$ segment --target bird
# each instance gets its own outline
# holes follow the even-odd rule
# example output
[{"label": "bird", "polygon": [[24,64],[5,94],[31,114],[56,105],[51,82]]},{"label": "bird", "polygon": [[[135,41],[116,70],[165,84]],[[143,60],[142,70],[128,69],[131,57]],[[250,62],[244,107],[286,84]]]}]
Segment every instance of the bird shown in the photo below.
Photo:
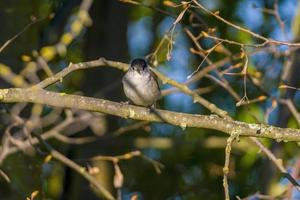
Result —
[{"label": "bird", "polygon": [[123,89],[125,94],[128,99],[136,105],[146,107],[151,107],[155,106],[156,101],[160,98],[161,93],[157,79],[154,73],[150,69],[145,59],[141,58],[135,58],[131,63],[129,69],[123,77],[122,81],[123,85]]}]

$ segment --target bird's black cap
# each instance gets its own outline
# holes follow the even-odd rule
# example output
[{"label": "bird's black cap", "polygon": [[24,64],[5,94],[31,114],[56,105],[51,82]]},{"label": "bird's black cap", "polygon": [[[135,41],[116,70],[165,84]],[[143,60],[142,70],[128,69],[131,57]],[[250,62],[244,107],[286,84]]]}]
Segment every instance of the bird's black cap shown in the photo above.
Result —
[{"label": "bird's black cap", "polygon": [[143,69],[145,69],[147,67],[147,63],[145,59],[141,58],[137,58],[133,60],[132,59],[131,66],[132,67],[139,67]]}]

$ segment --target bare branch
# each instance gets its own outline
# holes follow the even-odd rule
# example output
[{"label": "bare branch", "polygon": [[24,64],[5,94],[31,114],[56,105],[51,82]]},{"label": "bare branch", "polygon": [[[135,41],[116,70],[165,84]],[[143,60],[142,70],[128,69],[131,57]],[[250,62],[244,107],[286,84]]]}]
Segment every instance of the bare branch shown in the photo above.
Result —
[{"label": "bare branch", "polygon": [[36,136],[40,142],[41,143],[44,145],[51,155],[54,158],[72,169],[82,176],[97,188],[105,198],[111,200],[115,200],[111,193],[102,186],[97,179],[96,179],[87,172],[86,169],[80,166],[53,148],[47,143],[38,135],[36,133],[35,137]]},{"label": "bare branch", "polygon": [[[244,28],[232,23],[218,15],[219,14],[214,13],[208,9],[206,8],[197,1],[195,0],[191,0],[195,3],[196,7],[197,7],[203,10],[213,16],[219,20],[232,27],[238,30],[242,31],[251,35],[254,37],[264,41],[263,43],[259,44],[259,46],[264,46],[268,44],[282,45],[293,46],[300,46],[300,43],[293,43],[281,41],[270,39],[253,32],[248,29]],[[227,41],[222,41],[225,42]]]},{"label": "bare branch", "polygon": [[271,138],[280,141],[300,141],[300,130],[289,128],[283,128],[262,124],[250,124],[233,120],[228,118],[223,118],[213,115],[203,115],[182,113],[156,109],[161,117],[158,116],[147,108],[124,104],[106,100],[76,95],[71,95],[52,92],[34,88],[28,89],[13,88],[11,89],[4,89],[0,90],[0,101],[5,103],[22,102],[27,102],[43,104],[57,107],[74,108],[103,113],[118,116],[124,118],[129,118],[137,120],[141,120],[155,122],[163,122],[182,127],[182,128],[189,127],[206,128],[220,131],[228,134],[235,133],[244,136],[262,137]]}]

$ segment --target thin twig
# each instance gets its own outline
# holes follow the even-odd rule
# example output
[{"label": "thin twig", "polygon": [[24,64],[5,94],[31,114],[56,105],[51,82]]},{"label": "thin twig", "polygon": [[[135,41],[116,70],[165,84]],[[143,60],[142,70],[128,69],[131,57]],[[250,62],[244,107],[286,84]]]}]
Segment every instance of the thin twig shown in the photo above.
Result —
[{"label": "thin twig", "polygon": [[283,166],[282,161],[281,159],[277,159],[273,153],[267,148],[256,138],[250,137],[250,140],[256,144],[265,154],[275,165],[282,173],[284,177],[288,179],[295,188],[299,191],[300,191],[300,186],[299,184],[290,174]]},{"label": "thin twig", "polygon": [[225,161],[223,169],[223,183],[225,198],[226,200],[230,200],[229,188],[228,183],[229,165],[230,161],[230,157],[232,145],[232,143],[236,138],[236,134],[232,134],[227,140],[227,141],[225,149]]},{"label": "thin twig", "polygon": [[201,4],[197,1],[196,0],[192,0],[198,8],[202,9],[203,10],[213,16],[219,20],[232,27],[238,30],[242,31],[251,35],[256,38],[260,39],[264,41],[265,42],[260,45],[272,44],[279,45],[296,46],[300,46],[300,43],[293,43],[281,41],[270,39],[253,32],[248,29],[244,28],[232,23],[218,15],[218,14],[213,12],[206,8]]},{"label": "thin twig", "polygon": [[31,20],[33,20],[25,26],[21,31],[5,42],[0,48],[0,53],[12,42],[21,35],[29,28],[33,25],[47,18],[47,17],[45,18],[37,19],[34,17],[33,16]]},{"label": "thin twig", "polygon": [[9,177],[4,171],[0,169],[0,176],[2,176],[7,183],[10,183],[11,181]]},{"label": "thin twig", "polygon": [[89,182],[94,185],[105,198],[111,200],[115,200],[115,199],[112,194],[99,183],[99,181],[89,174],[86,170],[86,169],[80,166],[56,150],[46,142],[37,134],[34,135],[37,137],[41,144],[43,144],[49,152],[53,158],[59,161],[72,169],[82,176]]}]

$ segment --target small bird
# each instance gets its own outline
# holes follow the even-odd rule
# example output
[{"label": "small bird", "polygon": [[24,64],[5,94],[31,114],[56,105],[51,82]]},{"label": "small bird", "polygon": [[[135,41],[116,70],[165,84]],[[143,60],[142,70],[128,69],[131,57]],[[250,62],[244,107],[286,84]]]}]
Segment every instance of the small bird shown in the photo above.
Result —
[{"label": "small bird", "polygon": [[129,69],[124,76],[122,80],[124,92],[128,99],[137,105],[146,107],[150,107],[154,105],[161,94],[159,86],[157,80],[155,76],[150,70],[147,63],[144,59],[140,58],[137,58],[132,61]]}]

